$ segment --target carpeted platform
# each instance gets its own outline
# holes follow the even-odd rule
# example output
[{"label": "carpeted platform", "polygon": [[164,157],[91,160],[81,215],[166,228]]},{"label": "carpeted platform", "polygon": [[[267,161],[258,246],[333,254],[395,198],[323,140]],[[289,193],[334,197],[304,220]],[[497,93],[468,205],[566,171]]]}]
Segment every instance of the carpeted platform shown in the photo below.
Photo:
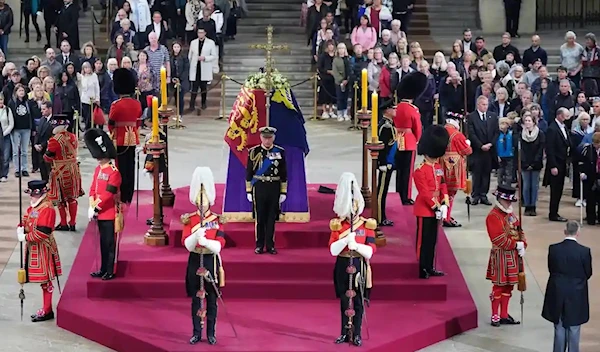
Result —
[{"label": "carpeted platform", "polygon": [[[217,346],[187,344],[191,328],[189,300],[185,298],[184,279],[187,251],[180,246],[181,229],[177,220],[180,214],[194,210],[187,200],[187,189],[178,189],[175,207],[165,210],[171,244],[167,247],[154,248],[143,245],[143,235],[147,228],[145,221],[152,213],[150,192],[141,192],[138,220],[135,215],[135,203],[129,208],[121,244],[118,279],[107,282],[90,279],[89,273],[96,264],[97,235],[93,226],[87,229],[57,309],[59,326],[118,351],[205,351],[334,351],[351,348],[331,343],[339,333],[339,304],[335,299],[331,278],[334,259],[329,254],[327,246],[329,234],[328,223],[332,215],[333,195],[318,194],[313,184],[309,189],[312,222],[308,224],[278,224],[276,241],[281,254],[274,256],[266,254],[258,256],[253,253],[254,227],[250,222],[225,224],[228,244],[222,253],[227,280],[223,293],[230,317],[220,305]],[[365,330],[363,351],[397,352],[414,351],[477,326],[476,308],[445,236],[440,232],[438,248],[438,268],[447,272],[447,277],[418,280],[414,248],[415,221],[410,208],[402,206],[396,197],[389,198],[388,212],[397,225],[385,229],[389,244],[377,252],[372,261],[374,277],[371,306],[368,311],[370,337]],[[230,318],[239,333],[236,339],[229,324]],[[218,185],[218,194],[222,194],[223,185]]]}]

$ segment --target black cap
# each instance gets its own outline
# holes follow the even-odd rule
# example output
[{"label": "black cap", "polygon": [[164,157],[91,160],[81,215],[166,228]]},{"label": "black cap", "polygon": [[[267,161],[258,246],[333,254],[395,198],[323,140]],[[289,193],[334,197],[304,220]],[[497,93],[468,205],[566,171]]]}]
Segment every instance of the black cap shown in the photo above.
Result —
[{"label": "black cap", "polygon": [[273,127],[267,126],[259,129],[259,133],[260,132],[262,136],[269,137],[273,136],[277,131],[277,129]]},{"label": "black cap", "polygon": [[28,182],[28,189],[25,190],[25,194],[26,192],[32,196],[38,196],[44,194],[48,191],[47,186],[47,181],[41,180],[32,180]]},{"label": "black cap", "polygon": [[503,199],[508,201],[515,202],[517,201],[516,193],[516,189],[509,185],[502,184],[497,186],[497,188],[493,195],[500,199]]},{"label": "black cap", "polygon": [[93,159],[116,159],[117,155],[116,149],[113,142],[107,133],[100,129],[92,128],[87,131],[84,135],[84,141]]},{"label": "black cap", "polygon": [[67,115],[61,114],[53,114],[50,119],[50,124],[54,127],[65,125],[69,125],[70,121]]}]

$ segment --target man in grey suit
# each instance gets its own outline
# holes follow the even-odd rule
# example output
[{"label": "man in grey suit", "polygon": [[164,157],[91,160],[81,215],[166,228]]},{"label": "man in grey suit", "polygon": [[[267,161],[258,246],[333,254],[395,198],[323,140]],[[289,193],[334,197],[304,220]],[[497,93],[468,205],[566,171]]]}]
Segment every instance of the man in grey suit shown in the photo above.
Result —
[{"label": "man in grey suit", "polygon": [[553,352],[579,352],[580,326],[589,321],[589,306],[588,281],[592,275],[592,260],[590,248],[577,243],[580,230],[580,225],[575,221],[568,221],[564,232],[565,238],[562,242],[550,245],[548,256],[548,266],[550,274],[545,293],[542,317],[554,324],[554,343]]}]

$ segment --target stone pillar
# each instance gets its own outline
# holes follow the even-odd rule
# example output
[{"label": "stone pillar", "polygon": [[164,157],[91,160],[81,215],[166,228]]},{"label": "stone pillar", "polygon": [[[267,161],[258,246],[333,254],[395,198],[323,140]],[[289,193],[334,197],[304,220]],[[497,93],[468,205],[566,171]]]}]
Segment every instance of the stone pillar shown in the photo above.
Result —
[{"label": "stone pillar", "polygon": [[[482,32],[487,35],[492,34],[502,34],[505,30],[504,1],[500,0],[479,0],[479,14],[481,22]],[[536,0],[522,0],[519,28],[519,34],[523,35],[536,33]]]}]

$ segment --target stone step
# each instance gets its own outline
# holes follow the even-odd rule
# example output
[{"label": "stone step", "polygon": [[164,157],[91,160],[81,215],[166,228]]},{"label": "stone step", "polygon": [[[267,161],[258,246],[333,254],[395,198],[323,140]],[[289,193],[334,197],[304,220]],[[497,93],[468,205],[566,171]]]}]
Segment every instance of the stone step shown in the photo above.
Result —
[{"label": "stone step", "polygon": [[[264,56],[265,52],[264,50],[251,48],[251,44],[245,43],[241,43],[234,45],[236,46],[225,44],[225,54],[235,55],[236,57],[257,56],[261,54]],[[288,42],[283,42],[282,40],[281,45],[288,45],[288,50],[278,50],[272,52],[272,56],[276,59],[283,56],[310,55],[311,51],[311,48],[305,45],[295,45]],[[305,40],[303,44],[306,44]]]},{"label": "stone step", "polygon": [[[280,0],[251,0],[247,2],[250,4],[264,4],[273,5],[280,4],[284,1]],[[303,1],[304,0],[285,0],[285,3],[290,5],[301,5]]]},{"label": "stone step", "polygon": [[[298,26],[290,26],[292,25],[284,27],[280,26],[274,26],[274,30],[273,32],[274,36],[289,35],[305,35],[305,28]],[[266,26],[254,25],[247,25],[245,21],[238,26],[238,33],[249,33],[249,34],[266,36]],[[255,38],[255,40],[264,40],[264,38]],[[267,22],[267,20],[264,21]]]}]

